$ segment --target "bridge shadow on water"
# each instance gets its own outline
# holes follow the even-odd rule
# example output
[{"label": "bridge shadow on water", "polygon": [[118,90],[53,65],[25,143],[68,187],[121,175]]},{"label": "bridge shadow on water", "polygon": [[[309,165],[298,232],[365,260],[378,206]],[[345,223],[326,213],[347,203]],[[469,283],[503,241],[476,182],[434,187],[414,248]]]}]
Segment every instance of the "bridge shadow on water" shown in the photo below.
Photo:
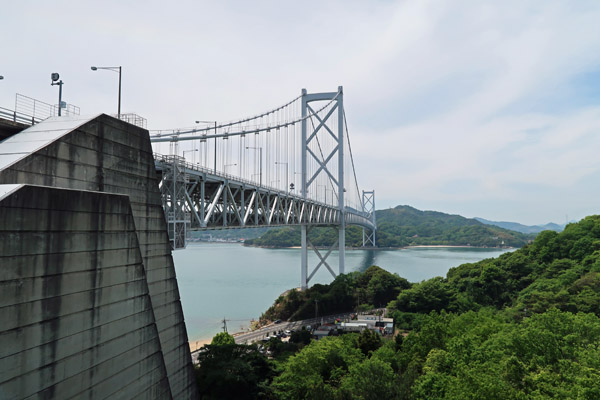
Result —
[{"label": "bridge shadow on water", "polygon": [[355,270],[362,273],[363,272],[368,268],[373,265],[376,265],[376,251],[374,250],[363,250],[363,257],[357,269]]}]

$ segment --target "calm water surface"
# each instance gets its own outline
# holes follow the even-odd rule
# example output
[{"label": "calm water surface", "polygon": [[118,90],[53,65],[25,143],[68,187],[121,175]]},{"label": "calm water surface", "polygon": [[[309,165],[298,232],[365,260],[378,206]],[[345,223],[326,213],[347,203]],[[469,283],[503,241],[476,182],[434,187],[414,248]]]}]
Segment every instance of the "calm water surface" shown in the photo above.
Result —
[{"label": "calm water surface", "polygon": [[[259,317],[284,290],[300,286],[300,249],[268,249],[245,247],[239,244],[219,243],[190,243],[186,249],[173,252],[180,293],[188,334],[190,341],[208,339],[222,329],[222,319],[226,317],[229,331],[237,331],[247,328],[250,320]],[[449,268],[463,264],[497,256],[509,250],[457,248],[415,248],[411,249],[377,251],[367,250],[346,251],[346,272],[362,271],[372,265],[377,265],[391,272],[396,273],[412,282],[418,282],[436,276],[444,276]],[[325,267],[321,267],[309,284],[330,283],[333,279]],[[337,252],[332,252],[330,265],[337,271]],[[309,268],[317,264],[317,256],[309,252]]]}]

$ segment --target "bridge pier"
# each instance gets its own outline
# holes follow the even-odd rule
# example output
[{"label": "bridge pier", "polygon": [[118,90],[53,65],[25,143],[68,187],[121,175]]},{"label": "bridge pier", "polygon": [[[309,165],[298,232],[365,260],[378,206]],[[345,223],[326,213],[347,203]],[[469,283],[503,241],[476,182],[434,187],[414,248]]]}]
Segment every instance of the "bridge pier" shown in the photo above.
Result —
[{"label": "bridge pier", "polygon": [[339,233],[339,237],[338,241],[339,245],[339,274],[345,274],[345,226],[343,214],[342,213],[341,223],[338,229]]},{"label": "bridge pier", "polygon": [[307,235],[307,226],[303,224],[301,227],[301,289],[305,291],[308,287],[308,282],[307,278],[308,274],[308,258]]}]

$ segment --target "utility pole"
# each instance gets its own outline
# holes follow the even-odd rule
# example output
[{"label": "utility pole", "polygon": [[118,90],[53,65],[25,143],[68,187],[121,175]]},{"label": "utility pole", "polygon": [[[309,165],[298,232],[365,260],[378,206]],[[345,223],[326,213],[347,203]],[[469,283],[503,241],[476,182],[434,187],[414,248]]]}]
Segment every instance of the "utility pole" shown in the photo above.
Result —
[{"label": "utility pole", "polygon": [[223,332],[227,333],[227,326],[225,316],[223,320],[222,319],[223,325]]}]

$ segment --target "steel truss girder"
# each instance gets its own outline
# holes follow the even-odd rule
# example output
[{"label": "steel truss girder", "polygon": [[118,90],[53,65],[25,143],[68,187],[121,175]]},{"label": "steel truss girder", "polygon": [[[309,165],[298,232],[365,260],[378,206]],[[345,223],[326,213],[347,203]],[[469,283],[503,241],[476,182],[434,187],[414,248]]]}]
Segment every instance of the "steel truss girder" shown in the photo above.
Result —
[{"label": "steel truss girder", "polygon": [[[274,226],[307,224],[313,226],[335,225],[340,223],[342,212],[336,207],[274,189],[261,187],[251,182],[224,178],[205,170],[182,163],[173,162],[172,157],[157,156],[156,165],[159,176],[163,205],[168,222],[177,226],[182,235],[189,230],[195,230],[260,226]],[[185,242],[183,237],[175,242],[174,248],[185,247]]]}]

